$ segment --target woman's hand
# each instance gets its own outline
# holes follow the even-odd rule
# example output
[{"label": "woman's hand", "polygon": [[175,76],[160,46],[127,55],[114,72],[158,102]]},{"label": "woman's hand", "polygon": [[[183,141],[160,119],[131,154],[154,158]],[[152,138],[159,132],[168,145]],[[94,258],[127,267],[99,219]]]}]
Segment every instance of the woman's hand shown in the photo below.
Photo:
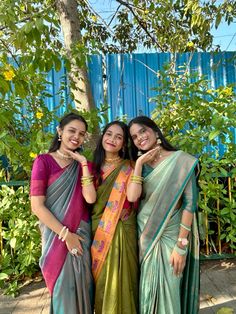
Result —
[{"label": "woman's hand", "polygon": [[179,276],[183,274],[182,273],[184,269],[186,261],[186,255],[180,255],[174,248],[170,258],[170,264],[173,268],[173,272],[175,276]]},{"label": "woman's hand", "polygon": [[[66,238],[66,245],[68,249],[68,251],[74,255],[83,255],[83,249],[81,243],[82,240],[83,242],[83,238],[81,238],[78,234],[70,232],[69,232]],[[77,251],[76,253],[73,253],[73,249],[74,251],[78,250]]]},{"label": "woman's hand", "polygon": [[159,147],[156,147],[143,154],[136,160],[136,163],[141,163],[141,165],[145,164],[146,163],[154,161],[155,157],[156,159],[156,154],[159,149]]},{"label": "woman's hand", "polygon": [[68,154],[69,155],[75,160],[81,163],[86,163],[87,161],[86,157],[82,155],[78,152],[74,152],[70,150],[64,149]]}]

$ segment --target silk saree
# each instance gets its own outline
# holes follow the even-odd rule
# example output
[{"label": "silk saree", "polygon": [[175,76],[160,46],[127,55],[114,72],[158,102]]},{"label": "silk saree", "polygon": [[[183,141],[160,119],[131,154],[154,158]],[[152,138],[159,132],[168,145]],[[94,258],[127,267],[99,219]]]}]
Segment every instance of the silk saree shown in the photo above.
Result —
[{"label": "silk saree", "polygon": [[[146,169],[147,175],[144,179],[143,186],[143,197],[139,206],[139,212],[137,216],[139,244],[140,271],[141,271],[139,296],[140,302],[140,314],[198,314],[199,275],[199,242],[196,217],[197,197],[197,190],[195,174],[195,168],[198,162],[197,159],[181,151],[174,152],[153,169]],[[183,273],[181,277],[173,275],[173,270],[170,264],[170,257],[178,238],[181,219],[183,210],[188,210],[193,213],[193,221],[189,238],[190,242],[186,259],[186,265]],[[178,203],[182,203],[181,207],[176,209]]]},{"label": "silk saree", "polygon": [[137,244],[136,213],[132,204],[127,201],[126,196],[126,189],[132,170],[129,161],[124,161],[111,171],[103,174],[103,183],[98,187],[97,194],[97,200],[92,211],[92,230],[94,237],[91,249],[92,257],[92,267],[95,283],[95,314],[134,314],[138,313],[138,257]]},{"label": "silk saree", "polygon": [[40,260],[40,267],[51,297],[51,301],[50,314],[89,314],[93,313],[93,282],[91,270],[91,257],[90,253],[91,237],[91,225],[89,222],[89,215],[87,207],[82,195],[80,180],[81,174],[81,169],[77,161],[62,169],[50,154],[43,154],[38,156],[34,162],[31,180],[31,195],[34,196],[46,195],[45,205],[62,224],[68,227],[70,231],[78,234],[85,240],[81,242],[83,249],[83,256],[78,256],[72,255],[68,250],[65,243],[58,239],[58,236],[44,224],[40,223],[40,229],[42,237],[42,254]]}]

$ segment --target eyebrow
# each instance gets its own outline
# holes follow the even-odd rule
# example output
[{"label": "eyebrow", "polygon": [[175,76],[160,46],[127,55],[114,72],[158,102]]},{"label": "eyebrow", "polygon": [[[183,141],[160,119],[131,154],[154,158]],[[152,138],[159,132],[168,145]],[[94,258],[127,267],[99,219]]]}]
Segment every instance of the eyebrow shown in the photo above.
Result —
[{"label": "eyebrow", "polygon": [[120,133],[115,133],[110,130],[107,130],[105,133],[111,132],[110,133],[124,137],[124,135]]},{"label": "eyebrow", "polygon": [[[78,129],[72,126],[69,126],[68,129],[78,130]],[[86,133],[86,130],[80,130],[80,132]]]}]

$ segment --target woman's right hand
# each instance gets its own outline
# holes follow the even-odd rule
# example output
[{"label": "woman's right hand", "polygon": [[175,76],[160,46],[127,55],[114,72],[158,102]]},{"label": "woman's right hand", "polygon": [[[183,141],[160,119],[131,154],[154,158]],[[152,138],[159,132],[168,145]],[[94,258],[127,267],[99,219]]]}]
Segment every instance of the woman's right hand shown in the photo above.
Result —
[{"label": "woman's right hand", "polygon": [[77,252],[75,255],[83,255],[83,249],[81,243],[82,240],[83,242],[83,238],[79,236],[79,235],[75,233],[69,232],[66,238],[66,245],[68,249],[69,252],[73,254],[72,252],[73,248],[75,250],[76,248]]},{"label": "woman's right hand", "polygon": [[70,150],[66,149],[64,150],[75,160],[81,163],[87,163],[87,161],[86,157],[82,155],[78,152],[74,152]]},{"label": "woman's right hand", "polygon": [[156,158],[156,153],[159,149],[159,147],[156,147],[143,154],[139,157],[138,158],[136,161],[137,164],[137,162],[140,163],[142,165],[146,163],[151,162]]}]

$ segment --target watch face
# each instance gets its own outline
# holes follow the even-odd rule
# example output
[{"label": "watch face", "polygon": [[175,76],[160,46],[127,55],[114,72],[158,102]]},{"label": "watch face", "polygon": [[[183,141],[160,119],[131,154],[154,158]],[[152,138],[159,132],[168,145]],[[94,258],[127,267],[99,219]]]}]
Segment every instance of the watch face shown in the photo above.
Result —
[{"label": "watch face", "polygon": [[182,241],[182,245],[187,245],[188,244],[188,240],[186,239],[182,239],[181,243]]}]

